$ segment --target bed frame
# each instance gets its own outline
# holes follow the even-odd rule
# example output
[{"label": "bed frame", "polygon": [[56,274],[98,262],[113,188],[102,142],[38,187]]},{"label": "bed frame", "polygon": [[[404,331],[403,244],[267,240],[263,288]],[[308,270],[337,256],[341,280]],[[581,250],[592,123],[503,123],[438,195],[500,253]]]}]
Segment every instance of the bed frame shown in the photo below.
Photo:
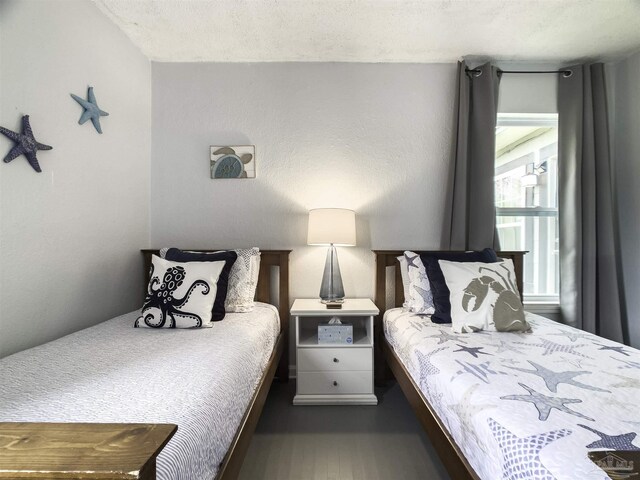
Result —
[{"label": "bed frame", "polygon": [[[429,402],[424,396],[384,336],[382,322],[382,316],[387,309],[402,306],[404,299],[404,293],[399,265],[397,257],[404,253],[399,250],[374,250],[376,257],[376,274],[375,303],[381,313],[376,319],[375,328],[376,362],[376,376],[378,384],[384,384],[390,377],[388,367],[398,383],[421,423],[451,478],[458,480],[481,480],[478,475],[471,466]],[[518,289],[522,297],[522,282],[523,256],[527,252],[503,251],[496,254],[500,257],[512,259],[514,266]],[[388,273],[392,274],[391,278],[393,286],[388,290]],[[444,253],[442,252],[411,250],[417,253]]]},{"label": "bed frame", "polygon": [[[275,375],[282,382],[288,382],[288,348],[289,326],[289,258],[290,250],[261,250],[260,270],[256,294],[256,301],[273,304],[277,302],[280,319],[280,332],[272,354],[238,429],[227,452],[220,465],[215,480],[232,480],[238,477],[247,451],[265,402],[272,382]],[[143,249],[146,286],[148,282],[152,255],[158,255],[160,250]],[[272,268],[279,270],[279,278],[278,283],[272,282]],[[277,293],[277,299],[271,298],[274,289]],[[220,250],[199,250],[201,252],[211,252]]]}]

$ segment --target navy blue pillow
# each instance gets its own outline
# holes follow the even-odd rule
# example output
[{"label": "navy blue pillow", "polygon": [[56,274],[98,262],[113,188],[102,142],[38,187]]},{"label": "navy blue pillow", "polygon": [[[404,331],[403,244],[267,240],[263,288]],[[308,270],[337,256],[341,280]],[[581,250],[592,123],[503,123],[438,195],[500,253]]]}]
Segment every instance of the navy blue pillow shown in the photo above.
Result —
[{"label": "navy blue pillow", "polygon": [[437,323],[451,323],[451,315],[450,292],[446,284],[444,275],[437,260],[444,260],[458,262],[476,262],[493,263],[499,260],[494,250],[489,247],[480,252],[476,251],[468,252],[431,252],[420,254],[421,259],[424,265],[429,281],[433,298],[435,311],[431,318],[432,322]]},{"label": "navy blue pillow", "polygon": [[238,257],[235,251],[224,251],[211,253],[201,252],[186,252],[176,248],[169,248],[164,259],[175,262],[205,262],[226,261],[225,265],[222,270],[218,279],[217,285],[216,296],[212,310],[212,321],[219,321],[224,319],[226,312],[224,307],[228,289],[228,279],[231,268]]}]

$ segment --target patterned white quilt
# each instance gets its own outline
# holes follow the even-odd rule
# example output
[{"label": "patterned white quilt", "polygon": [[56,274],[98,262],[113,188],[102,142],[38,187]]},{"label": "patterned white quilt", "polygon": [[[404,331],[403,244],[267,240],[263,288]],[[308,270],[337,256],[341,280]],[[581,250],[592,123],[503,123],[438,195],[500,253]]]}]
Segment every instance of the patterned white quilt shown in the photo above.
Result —
[{"label": "patterned white quilt", "polygon": [[533,328],[532,334],[492,332],[453,334],[450,325],[435,325],[428,319],[394,309],[386,312],[384,318],[385,335],[423,394],[428,399],[481,479],[559,479],[573,480],[608,479],[607,475],[587,458],[589,450],[640,450],[640,409],[637,404],[640,393],[640,351],[528,313],[527,318]]},{"label": "patterned white quilt", "polygon": [[279,330],[279,316],[274,306],[258,303],[251,313],[232,313],[209,329],[133,329],[133,323],[139,312],[132,312],[43,345],[0,359],[0,421],[175,423],[179,426],[176,434],[157,458],[158,479],[213,479],[237,429],[275,345]]}]

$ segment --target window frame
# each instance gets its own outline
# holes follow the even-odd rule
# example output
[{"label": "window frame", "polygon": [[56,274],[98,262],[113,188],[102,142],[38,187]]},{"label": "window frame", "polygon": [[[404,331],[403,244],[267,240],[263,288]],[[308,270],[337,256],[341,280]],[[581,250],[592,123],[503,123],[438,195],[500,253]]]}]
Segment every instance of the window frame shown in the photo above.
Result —
[{"label": "window frame", "polygon": [[[558,128],[558,114],[520,113],[501,113],[497,114],[496,133],[497,136],[501,127],[543,127]],[[548,207],[501,207],[495,206],[495,215],[497,220],[500,217],[522,217],[526,218],[541,217],[547,217],[558,218],[558,208]],[[528,304],[533,305],[559,305],[559,293],[556,295],[534,294],[523,294],[523,301]]]}]

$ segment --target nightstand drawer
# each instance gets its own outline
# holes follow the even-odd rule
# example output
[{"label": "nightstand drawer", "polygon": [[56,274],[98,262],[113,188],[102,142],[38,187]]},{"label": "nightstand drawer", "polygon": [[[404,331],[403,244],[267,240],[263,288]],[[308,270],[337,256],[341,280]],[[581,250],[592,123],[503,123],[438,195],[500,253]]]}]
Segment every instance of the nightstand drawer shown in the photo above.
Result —
[{"label": "nightstand drawer", "polygon": [[346,347],[342,348],[300,348],[298,351],[298,371],[305,372],[330,371],[345,371],[368,370],[372,370],[372,350],[369,348],[355,348]]},{"label": "nightstand drawer", "polygon": [[372,393],[373,387],[373,371],[368,371],[311,372],[299,372],[297,378],[297,393],[302,395],[306,394],[327,395],[353,394],[363,394]]}]

